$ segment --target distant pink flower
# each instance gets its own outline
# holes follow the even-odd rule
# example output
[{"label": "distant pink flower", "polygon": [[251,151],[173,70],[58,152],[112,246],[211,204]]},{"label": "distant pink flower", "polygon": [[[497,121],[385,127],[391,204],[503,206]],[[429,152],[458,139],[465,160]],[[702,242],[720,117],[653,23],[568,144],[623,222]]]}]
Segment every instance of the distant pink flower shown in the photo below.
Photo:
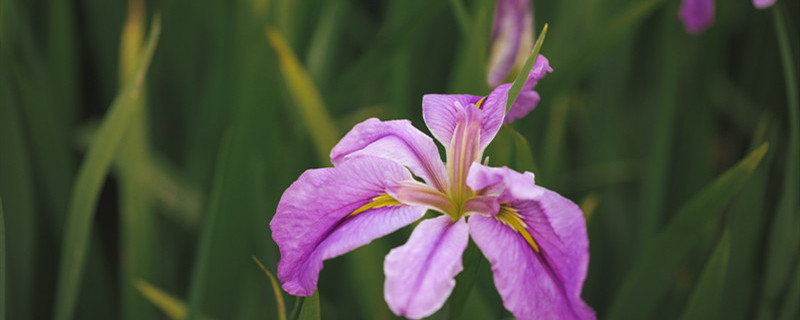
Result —
[{"label": "distant pink flower", "polygon": [[753,0],[754,7],[758,9],[765,9],[772,6],[775,2],[777,0]]},{"label": "distant pink flower", "polygon": [[498,0],[496,4],[491,40],[491,48],[487,78],[490,87],[495,87],[502,83],[515,65],[522,65],[533,47],[533,16],[531,0]]},{"label": "distant pink flower", "polygon": [[[429,210],[442,214],[419,223],[405,244],[390,251],[384,262],[385,282],[384,299],[395,314],[415,319],[431,315],[443,305],[455,286],[454,278],[462,269],[462,255],[471,237],[492,265],[495,284],[506,308],[520,319],[595,319],[594,312],[580,297],[589,261],[588,242],[584,218],[578,206],[556,193],[536,185],[532,172],[519,173],[508,168],[492,168],[480,163],[484,150],[504,123],[506,102],[510,85],[505,83],[486,96],[429,94],[423,97],[423,115],[429,130],[446,149],[446,163],[442,162],[434,141],[405,120],[383,121],[373,118],[356,125],[331,151],[332,168],[306,170],[283,194],[270,227],[281,254],[277,274],[285,290],[294,295],[310,295],[315,291],[324,260],[339,256],[418,220]],[[541,55],[527,80],[533,84],[551,70],[546,59]],[[517,117],[522,116],[533,107],[520,105],[513,109]],[[519,99],[522,104],[538,100],[538,96]]]},{"label": "distant pink flower", "polygon": [[[680,7],[679,12],[680,17],[688,33],[693,34],[699,34],[703,32],[713,24],[715,11],[714,4],[714,0],[683,0]],[[765,9],[773,5],[776,0],[753,0],[754,7],[758,9]]]},{"label": "distant pink flower", "polygon": [[714,21],[714,0],[683,0],[680,7],[680,17],[688,33],[693,34],[697,34],[701,33],[710,27]]}]

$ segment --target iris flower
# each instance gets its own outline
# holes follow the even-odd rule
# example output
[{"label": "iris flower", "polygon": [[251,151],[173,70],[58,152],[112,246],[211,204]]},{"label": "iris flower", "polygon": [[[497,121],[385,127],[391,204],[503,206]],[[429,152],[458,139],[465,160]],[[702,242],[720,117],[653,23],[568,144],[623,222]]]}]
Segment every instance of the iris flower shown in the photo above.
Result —
[{"label": "iris flower", "polygon": [[490,87],[496,87],[506,78],[514,67],[523,65],[533,45],[533,13],[531,0],[498,0],[496,4],[491,40],[491,48],[487,78]]},{"label": "iris flower", "polygon": [[[680,7],[679,12],[680,17],[688,33],[693,34],[697,34],[701,33],[707,29],[713,24],[715,11],[714,8],[714,0],[683,0]],[[765,9],[771,6],[775,3],[775,0],[753,0],[753,4],[756,9]]]},{"label": "iris flower", "polygon": [[[330,152],[334,167],[307,170],[283,194],[270,225],[281,255],[278,267],[278,276],[285,290],[293,295],[308,296],[315,291],[324,260],[336,257],[421,219],[428,209],[441,215],[419,222],[406,243],[390,251],[384,261],[384,297],[394,314],[416,319],[431,315],[443,305],[455,286],[454,278],[462,269],[462,254],[471,238],[491,264],[495,283],[506,308],[520,319],[544,318],[575,319],[594,318],[594,312],[580,297],[589,261],[587,236],[584,217],[578,206],[556,193],[534,184],[534,174],[516,172],[506,167],[494,168],[480,163],[484,151],[504,122],[504,113],[510,84],[503,84],[486,96],[429,94],[423,97],[423,116],[430,132],[445,147],[447,162],[442,162],[434,141],[406,120],[382,121],[372,118],[356,125]],[[527,80],[525,94],[530,96],[533,84],[551,70],[545,57],[539,56]],[[533,106],[514,106],[518,116]],[[531,103],[523,99],[517,103]]]}]

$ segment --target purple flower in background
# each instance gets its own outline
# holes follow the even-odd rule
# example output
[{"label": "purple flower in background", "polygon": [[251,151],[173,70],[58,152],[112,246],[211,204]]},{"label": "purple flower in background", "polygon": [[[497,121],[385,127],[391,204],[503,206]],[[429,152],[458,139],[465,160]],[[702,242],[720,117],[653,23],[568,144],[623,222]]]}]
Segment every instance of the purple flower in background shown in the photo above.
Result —
[{"label": "purple flower in background", "polygon": [[[713,24],[715,11],[714,6],[714,0],[683,0],[680,7],[679,15],[688,33],[693,34],[697,34],[701,33],[707,29]],[[773,5],[776,0],[753,0],[754,7],[758,9],[765,9]]]},{"label": "purple flower in background", "polygon": [[701,33],[707,29],[713,24],[714,18],[714,0],[683,0],[679,10],[680,17],[686,29],[689,34],[697,34]]},{"label": "purple flower in background", "polygon": [[774,4],[776,0],[753,0],[754,7],[758,9],[765,9],[770,7]]},{"label": "purple flower in background", "polygon": [[496,6],[493,27],[491,37],[491,50],[487,77],[489,86],[494,87],[502,83],[514,66],[523,64],[533,46],[533,19],[532,4],[530,0],[498,0]]},{"label": "purple flower in background", "polygon": [[[500,86],[487,96],[429,94],[423,97],[423,118],[434,137],[445,146],[447,162],[443,163],[433,139],[412,126],[408,120],[381,121],[373,117],[355,126],[331,151],[332,168],[306,170],[284,193],[269,227],[282,255],[278,267],[278,276],[285,290],[294,295],[311,295],[316,289],[323,261],[343,254],[422,218],[427,210],[438,212],[441,216],[421,221],[405,244],[390,251],[385,260],[385,299],[394,314],[416,319],[431,315],[443,305],[455,286],[454,278],[462,269],[462,255],[471,237],[490,262],[494,273],[494,281],[506,308],[518,318],[594,319],[594,312],[580,297],[589,262],[588,243],[584,217],[578,206],[554,192],[535,185],[532,172],[519,173],[508,168],[492,168],[480,163],[484,150],[504,123],[506,102],[510,84]],[[534,84],[551,69],[543,55],[539,57],[527,81]],[[521,116],[533,107],[517,106],[517,116]],[[518,102],[538,101],[538,96],[519,97]]]}]

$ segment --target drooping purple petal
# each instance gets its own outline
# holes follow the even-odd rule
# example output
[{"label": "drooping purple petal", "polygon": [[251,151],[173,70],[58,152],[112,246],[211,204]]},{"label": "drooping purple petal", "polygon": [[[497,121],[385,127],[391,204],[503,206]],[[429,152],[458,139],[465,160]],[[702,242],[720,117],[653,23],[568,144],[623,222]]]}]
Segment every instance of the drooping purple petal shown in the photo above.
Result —
[{"label": "drooping purple petal", "polygon": [[440,190],[446,190],[447,183],[445,167],[439,156],[438,150],[432,139],[417,129],[407,120],[381,121],[375,118],[370,118],[358,124],[340,140],[338,144],[331,150],[331,161],[337,166],[348,158],[357,155],[371,155],[395,161],[409,168],[413,173]]},{"label": "drooping purple petal", "polygon": [[354,211],[369,203],[376,197],[384,194],[389,185],[412,178],[407,169],[397,163],[376,157],[360,156],[341,163],[335,168],[312,169],[305,172],[285,191],[277,207],[277,211],[270,224],[274,241],[278,244],[281,256],[278,266],[278,276],[285,290],[294,295],[310,295],[315,291],[319,273],[322,268],[322,261],[338,256],[409,224],[422,216],[425,211],[425,207],[401,205],[377,207],[349,216]]},{"label": "drooping purple petal", "polygon": [[455,285],[454,277],[463,269],[462,262],[462,254],[467,245],[469,234],[467,225],[463,219],[454,222],[448,215],[423,221],[415,228],[407,243],[390,251],[385,260],[384,267],[386,278],[384,289],[385,298],[390,308],[395,314],[413,319],[417,319],[431,315],[443,305],[452,291]]},{"label": "drooping purple petal", "polygon": [[765,9],[770,7],[774,4],[776,0],[753,0],[754,7],[758,9]]},{"label": "drooping purple petal", "polygon": [[522,58],[526,57],[532,46],[533,40],[532,30],[533,14],[530,0],[498,0],[496,6],[491,41],[491,49],[487,79],[490,87],[495,87],[503,81],[516,63]]},{"label": "drooping purple petal", "polygon": [[714,18],[714,0],[683,0],[679,10],[679,15],[688,34],[697,34],[701,33],[707,29],[713,24]]},{"label": "drooping purple petal", "polygon": [[474,105],[482,98],[477,96],[462,94],[457,95],[433,94],[427,94],[423,96],[422,106],[423,110],[423,117],[428,128],[436,139],[443,145],[447,146],[450,142],[458,120],[459,116],[467,106]]},{"label": "drooping purple petal", "polygon": [[519,95],[511,107],[506,114],[504,119],[503,124],[507,124],[517,120],[525,116],[537,106],[540,100],[539,94],[534,89],[540,79],[542,79],[548,72],[554,72],[547,59],[544,55],[539,55],[525,82]]},{"label": "drooping purple petal", "polygon": [[[539,94],[534,89],[540,79],[541,79],[548,73],[553,71],[547,58],[540,54],[537,59],[533,67],[528,75],[519,95],[505,116],[501,124],[508,124],[526,115],[536,107],[540,99]],[[505,111],[509,90],[513,84],[510,83],[499,86],[491,92],[484,103],[484,109],[502,110]]]},{"label": "drooping purple petal", "polygon": [[547,318],[562,319],[595,319],[594,313],[580,297],[589,262],[588,241],[583,214],[577,205],[554,192],[534,185],[531,177],[504,168],[488,170],[480,169],[472,170],[470,174],[476,173],[477,178],[472,181],[474,185],[501,191],[504,206],[521,220],[524,231],[531,237],[537,248],[531,245],[522,234],[507,224],[498,220],[498,216],[473,215],[469,218],[470,234],[477,245],[490,262],[494,273],[494,281],[506,308],[519,319]]}]

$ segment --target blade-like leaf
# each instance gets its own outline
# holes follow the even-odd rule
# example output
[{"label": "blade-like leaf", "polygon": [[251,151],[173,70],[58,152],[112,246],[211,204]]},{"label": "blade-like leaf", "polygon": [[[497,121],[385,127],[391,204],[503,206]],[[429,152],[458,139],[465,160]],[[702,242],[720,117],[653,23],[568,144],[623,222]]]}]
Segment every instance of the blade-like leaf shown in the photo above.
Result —
[{"label": "blade-like leaf", "polygon": [[800,204],[799,190],[800,186],[800,97],[798,97],[798,86],[793,54],[782,12],[777,4],[773,9],[773,19],[781,56],[788,104],[789,135],[785,167],[782,173],[783,180],[782,193],[778,203],[777,210],[770,227],[765,274],[760,314],[761,318],[772,318],[774,305],[785,287],[786,283],[790,281],[792,261],[797,257],[797,253],[800,246],[800,234],[795,226],[800,223],[800,216],[797,215]]},{"label": "blade-like leaf", "polygon": [[70,202],[64,237],[56,299],[55,318],[61,320],[71,319],[79,293],[82,274],[88,247],[94,213],[103,182],[118,148],[126,132],[131,114],[135,112],[136,104],[132,103],[141,91],[144,78],[160,34],[160,19],[157,15],[153,21],[150,34],[134,73],[112,104],[98,131],[97,137],[92,143],[77,176]]},{"label": "blade-like leaf", "polygon": [[730,233],[726,231],[717,245],[696,285],[687,305],[683,312],[681,319],[715,319],[723,292],[726,272],[730,254]]},{"label": "blade-like leaf", "polygon": [[449,307],[449,319],[453,320],[460,319],[466,302],[472,290],[478,273],[478,269],[482,261],[482,257],[480,251],[474,243],[470,241],[468,246],[463,255],[463,261],[464,269],[455,277],[456,285],[448,301]]},{"label": "blade-like leaf", "polygon": [[508,96],[506,108],[507,113],[521,92],[522,88],[526,81],[528,76],[534,65],[537,59],[548,29],[548,24],[545,24],[528,58],[514,81],[508,93]]},{"label": "blade-like leaf", "polygon": [[282,293],[281,288],[276,279],[270,271],[254,256],[251,256],[253,260],[266,275],[269,279],[273,290],[276,297],[276,301],[278,309],[278,320],[286,320],[286,315],[285,306]]},{"label": "blade-like leaf", "polygon": [[316,291],[313,295],[305,298],[301,307],[297,320],[320,320],[319,292],[320,291]]},{"label": "blade-like leaf", "polygon": [[312,138],[319,160],[323,163],[327,163],[330,150],[337,142],[340,136],[335,124],[327,110],[320,95],[313,82],[287,43],[276,29],[267,29],[266,34],[269,42],[278,55],[281,70],[288,88],[298,108],[302,119]]},{"label": "blade-like leaf", "polygon": [[674,282],[673,277],[681,262],[703,236],[703,228],[719,218],[725,207],[746,183],[767,151],[768,144],[764,143],[732,168],[728,170],[684,205],[667,226],[643,250],[616,296],[609,314],[609,319],[643,319],[651,317],[654,310],[661,297],[669,290]]},{"label": "blade-like leaf", "polygon": [[783,304],[778,315],[777,319],[782,320],[798,319],[796,318],[800,316],[800,260],[796,264],[793,276],[790,285],[785,295]]},{"label": "blade-like leaf", "polygon": [[156,306],[166,315],[171,319],[176,320],[181,320],[185,318],[187,312],[184,302],[169,294],[143,280],[140,279],[135,282],[136,289],[148,300]]},{"label": "blade-like leaf", "polygon": [[5,320],[6,308],[5,309],[6,293],[6,267],[5,263],[6,259],[6,248],[4,219],[2,203],[2,199],[0,199],[0,320]]}]

